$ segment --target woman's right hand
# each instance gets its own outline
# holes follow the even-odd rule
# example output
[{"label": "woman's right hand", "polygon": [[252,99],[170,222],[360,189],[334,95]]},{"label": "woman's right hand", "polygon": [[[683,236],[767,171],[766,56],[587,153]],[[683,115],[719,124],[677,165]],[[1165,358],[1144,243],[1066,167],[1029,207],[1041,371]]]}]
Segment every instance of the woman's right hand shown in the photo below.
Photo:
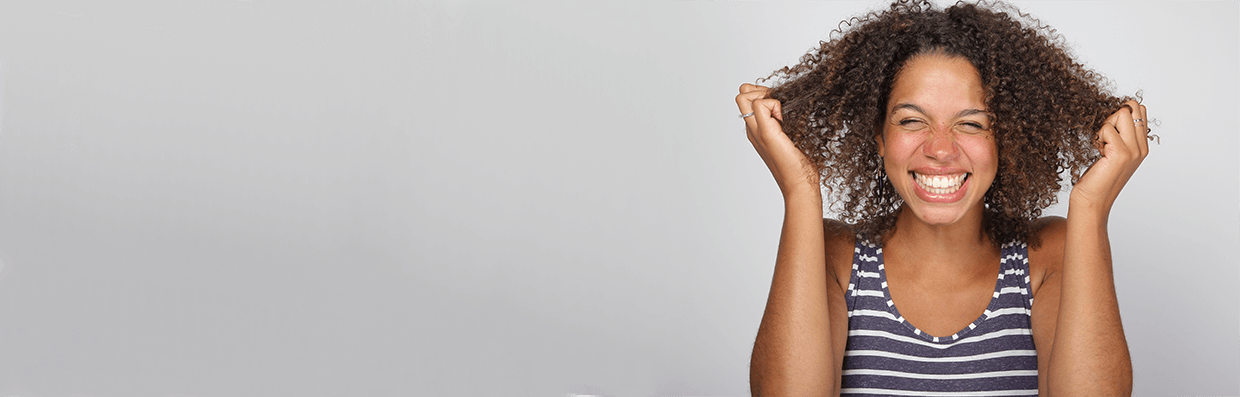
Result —
[{"label": "woman's right hand", "polygon": [[[828,271],[827,252],[820,184],[816,169],[782,130],[781,103],[769,97],[769,88],[744,83],[736,100],[741,115],[754,114],[744,117],[748,138],[773,175],[783,194],[785,211],[769,297],[755,341],[750,364],[750,382],[752,395],[787,396],[826,395],[837,392],[844,344],[847,333],[846,305],[837,283],[831,286],[832,275]],[[848,247],[837,251],[852,258],[851,240]]]},{"label": "woman's right hand", "polygon": [[782,120],[781,105],[779,101],[769,97],[770,88],[749,84],[742,84],[736,102],[741,114],[748,114],[752,112],[752,116],[744,117],[748,138],[772,173],[785,198],[795,195],[804,194],[821,195],[819,177],[814,167],[783,131],[781,124]]}]

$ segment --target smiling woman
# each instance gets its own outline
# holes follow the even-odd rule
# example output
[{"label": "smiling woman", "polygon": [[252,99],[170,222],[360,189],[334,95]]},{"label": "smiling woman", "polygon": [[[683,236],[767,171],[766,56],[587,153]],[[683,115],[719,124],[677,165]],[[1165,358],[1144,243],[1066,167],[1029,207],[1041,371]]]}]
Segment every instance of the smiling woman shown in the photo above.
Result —
[{"label": "smiling woman", "polygon": [[888,117],[876,139],[878,155],[885,159],[885,171],[900,197],[909,197],[906,207],[921,219],[931,224],[949,224],[957,222],[968,216],[974,224],[980,222],[983,212],[982,196],[995,177],[997,166],[997,148],[990,130],[990,117],[985,111],[985,94],[976,70],[966,59],[933,53],[911,59],[897,78],[890,94]]},{"label": "smiling woman", "polygon": [[[736,100],[750,139],[784,192],[785,216],[773,282],[751,361],[751,386],[755,395],[914,395],[948,393],[1120,395],[1130,393],[1132,372],[1112,278],[1106,221],[1115,198],[1149,151],[1146,108],[1137,101],[1105,92],[1106,80],[1070,58],[1050,29],[1003,4],[961,4],[939,11],[927,2],[899,0],[886,11],[851,20],[848,26],[792,67],[777,71],[775,88],[744,84]],[[1059,190],[1065,170],[1074,184],[1067,218],[1039,218]],[[827,190],[843,221],[823,220],[821,191]]]}]

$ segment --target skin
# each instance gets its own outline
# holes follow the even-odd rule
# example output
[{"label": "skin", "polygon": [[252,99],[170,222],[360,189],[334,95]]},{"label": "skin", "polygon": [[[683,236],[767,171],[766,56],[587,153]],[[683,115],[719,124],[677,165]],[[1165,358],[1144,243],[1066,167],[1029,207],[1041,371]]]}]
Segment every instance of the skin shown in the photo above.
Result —
[{"label": "skin", "polygon": [[[910,59],[893,84],[882,134],[876,137],[890,181],[905,201],[893,232],[886,236],[884,250],[890,294],[906,319],[931,335],[949,336],[980,316],[990,301],[1000,253],[982,229],[982,197],[997,173],[997,152],[990,131],[978,72],[964,59],[938,54],[923,54]],[[1040,218],[1034,230],[1044,243],[1030,252],[1033,336],[1038,349],[1040,395],[1126,395],[1131,393],[1131,363],[1119,316],[1106,228],[1107,217],[1120,191],[1148,153],[1147,128],[1135,124],[1133,119],[1147,119],[1145,106],[1132,102],[1110,116],[1098,132],[1101,157],[1072,189],[1067,218]],[[751,360],[751,385],[754,395],[787,396],[838,395],[841,368],[847,336],[847,320],[844,296],[851,270],[854,236],[847,224],[823,218],[818,173],[781,130],[780,102],[769,98],[767,88],[744,83],[736,100],[741,114],[755,112],[745,119],[747,136],[771,172],[784,196],[785,214],[771,288]],[[936,196],[917,186],[910,170],[926,174],[969,174],[958,193]]]},{"label": "skin", "polygon": [[[942,55],[927,55],[911,59],[893,85],[882,135],[876,138],[890,181],[905,202],[893,233],[887,236],[884,252],[890,294],[909,323],[935,336],[949,336],[959,331],[978,317],[988,306],[998,272],[999,253],[982,228],[984,192],[997,175],[998,150],[989,127],[991,117],[985,112],[984,91],[976,69],[966,60]],[[935,195],[915,183],[914,172],[925,175],[967,175],[962,187],[952,195]]]}]

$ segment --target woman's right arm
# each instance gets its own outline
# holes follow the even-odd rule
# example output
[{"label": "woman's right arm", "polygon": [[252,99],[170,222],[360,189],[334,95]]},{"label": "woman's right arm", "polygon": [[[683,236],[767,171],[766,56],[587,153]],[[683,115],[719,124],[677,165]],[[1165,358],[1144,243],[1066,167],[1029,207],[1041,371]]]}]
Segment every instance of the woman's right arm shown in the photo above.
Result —
[{"label": "woman's right arm", "polygon": [[[754,396],[817,396],[838,394],[838,384],[843,347],[834,336],[842,330],[832,328],[832,314],[840,315],[843,295],[834,272],[828,269],[826,244],[819,177],[815,169],[782,130],[780,102],[770,98],[766,87],[743,84],[736,99],[741,114],[754,113],[745,119],[748,138],[772,173],[783,194],[785,212],[770,294],[758,332],[751,360],[750,377],[751,391]],[[829,290],[836,296],[829,301]]]}]

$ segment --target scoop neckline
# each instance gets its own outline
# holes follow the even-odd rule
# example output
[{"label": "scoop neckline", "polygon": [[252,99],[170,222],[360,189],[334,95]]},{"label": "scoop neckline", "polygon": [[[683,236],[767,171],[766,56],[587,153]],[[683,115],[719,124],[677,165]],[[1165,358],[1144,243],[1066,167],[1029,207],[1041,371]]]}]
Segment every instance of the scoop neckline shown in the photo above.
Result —
[{"label": "scoop neckline", "polygon": [[987,307],[978,318],[954,334],[946,336],[934,336],[921,330],[901,315],[890,293],[885,267],[885,259],[882,246],[877,247],[876,254],[878,265],[879,279],[883,294],[888,303],[887,308],[890,313],[918,337],[927,342],[943,344],[950,344],[966,336],[988,319],[990,313],[998,310],[1000,292],[1003,285],[1004,265],[1004,258],[1011,244],[1005,244],[1001,247],[998,271],[995,277],[995,286]]}]

